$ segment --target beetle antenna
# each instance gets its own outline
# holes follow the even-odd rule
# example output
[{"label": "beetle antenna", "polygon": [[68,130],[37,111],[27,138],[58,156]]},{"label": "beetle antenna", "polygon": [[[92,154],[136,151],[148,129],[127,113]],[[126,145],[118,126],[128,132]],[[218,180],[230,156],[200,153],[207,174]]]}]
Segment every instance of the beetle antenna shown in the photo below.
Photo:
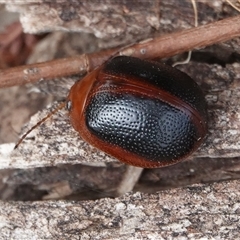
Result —
[{"label": "beetle antenna", "polygon": [[66,102],[65,101],[60,103],[59,104],[53,111],[52,111],[39,121],[26,132],[19,140],[15,146],[14,149],[17,149],[20,144],[21,144],[28,134],[32,132],[33,130],[39,126],[49,118],[60,110],[66,106]]}]

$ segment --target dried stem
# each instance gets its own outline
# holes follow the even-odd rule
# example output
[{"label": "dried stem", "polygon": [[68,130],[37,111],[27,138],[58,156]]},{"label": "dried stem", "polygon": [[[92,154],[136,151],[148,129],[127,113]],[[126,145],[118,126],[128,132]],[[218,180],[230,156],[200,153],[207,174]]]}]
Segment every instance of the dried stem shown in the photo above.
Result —
[{"label": "dried stem", "polygon": [[41,63],[26,65],[18,67],[6,69],[0,71],[0,88],[24,84],[31,82],[32,83],[41,80],[49,80],[58,77],[85,73],[100,65],[110,57],[116,54],[132,56],[151,59],[158,57],[168,57],[197,48],[203,47],[217,43],[226,41],[238,36],[240,36],[240,16],[229,18],[209,24],[175,33],[162,36],[157,38],[144,41],[126,48],[112,49],[99,52],[100,53],[85,54],[75,57],[67,58]]}]

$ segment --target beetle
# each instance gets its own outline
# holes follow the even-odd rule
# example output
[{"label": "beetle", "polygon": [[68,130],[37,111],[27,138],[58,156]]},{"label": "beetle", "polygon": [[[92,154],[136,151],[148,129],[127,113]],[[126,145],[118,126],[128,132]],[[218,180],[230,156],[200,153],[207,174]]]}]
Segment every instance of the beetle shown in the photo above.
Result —
[{"label": "beetle", "polygon": [[206,103],[203,92],[195,81],[186,74],[170,66],[157,62],[149,61],[127,56],[118,56],[111,59],[76,83],[72,87],[67,98],[67,108],[69,111],[70,120],[74,128],[84,140],[99,149],[123,162],[134,166],[146,168],[154,168],[168,166],[179,162],[185,159],[191,154],[199,148],[207,132],[207,116]]}]

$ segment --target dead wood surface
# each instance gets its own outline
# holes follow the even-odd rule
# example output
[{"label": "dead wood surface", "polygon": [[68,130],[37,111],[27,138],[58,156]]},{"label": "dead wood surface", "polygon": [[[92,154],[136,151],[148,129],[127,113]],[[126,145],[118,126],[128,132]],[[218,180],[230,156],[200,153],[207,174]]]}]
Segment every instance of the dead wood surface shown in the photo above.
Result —
[{"label": "dead wood surface", "polygon": [[[117,46],[121,44],[131,43],[147,37],[150,33],[159,28],[159,12],[160,2],[159,0],[147,1],[138,0],[132,1],[114,1],[104,0],[98,1],[94,0],[74,1],[58,1],[54,2],[48,1],[31,1],[11,1],[7,6],[8,10],[20,12],[20,19],[23,25],[25,32],[32,33],[46,32],[60,30],[79,32],[86,32],[91,33],[100,39],[99,44],[103,47],[110,47]],[[109,38],[116,39],[110,43],[109,43]]]},{"label": "dead wood surface", "polygon": [[107,198],[94,201],[55,201],[33,202],[0,202],[0,239],[108,239],[119,239],[123,240],[136,239],[226,239],[238,239],[239,235],[240,191],[239,181],[233,181],[231,182],[217,183],[210,185],[195,185],[187,188],[175,189],[170,190],[153,194],[133,193],[126,194],[120,198],[111,199]]},{"label": "dead wood surface", "polygon": [[[209,132],[204,145],[190,160],[168,168],[145,170],[134,191],[150,192],[155,194],[137,193],[130,193],[120,198],[111,199],[107,198],[93,201],[36,201],[43,199],[93,199],[111,196],[124,174],[125,168],[114,160],[83,142],[69,124],[67,112],[61,111],[44,124],[30,134],[18,150],[11,153],[14,144],[2,137],[0,168],[5,169],[0,171],[1,182],[0,189],[2,200],[32,200],[32,202],[0,202],[0,239],[19,239],[19,236],[28,239],[38,238],[63,239],[92,239],[140,239],[183,238],[196,239],[203,238],[236,239],[239,234],[239,181],[231,181],[219,183],[199,185],[156,192],[163,189],[200,183],[239,179],[239,144],[240,140],[239,127],[239,83],[240,69],[239,60],[240,46],[239,39],[234,39],[226,43],[215,45],[205,49],[194,51],[191,61],[187,66],[177,66],[194,78],[204,90],[208,104]],[[56,39],[56,33],[48,36],[51,40],[39,51],[37,59],[44,56],[48,61],[52,58],[69,56],[86,51],[97,51],[99,46],[108,47],[120,42],[126,44],[132,40],[132,35],[125,41],[110,34],[98,42],[92,35],[84,34],[60,33]],[[190,1],[170,1],[160,1],[161,12],[159,16],[160,22],[159,32],[150,31],[149,37],[192,27],[194,19]],[[221,0],[208,1],[202,0],[198,2],[199,24],[204,24],[238,14]],[[65,97],[70,86],[79,76],[72,78],[64,78],[57,82],[47,83],[43,82],[36,85],[44,92],[51,93],[57,99]],[[28,17],[28,21],[22,21],[26,27],[39,23],[39,15],[34,16],[37,4],[19,5],[10,0],[7,7]],[[51,29],[63,28],[71,30],[75,23],[75,19],[59,24],[59,14],[63,10],[62,5],[57,12],[54,6],[57,2],[52,5],[42,6],[44,16],[57,16],[57,20],[52,22]],[[50,111],[46,109],[33,116],[29,125],[24,128],[23,132]],[[13,116],[12,112],[20,106],[16,104],[14,108],[5,110],[5,115]],[[79,52],[79,38],[85,40]],[[16,113],[15,118],[21,120],[21,114]],[[98,167],[88,166],[84,164],[93,164]],[[8,106],[6,101],[0,106]],[[144,32],[140,39],[144,39]],[[17,96],[14,103],[18,103]],[[97,34],[91,29],[92,34]],[[28,16],[26,10],[30,10]],[[68,54],[63,52],[67,49]]]},{"label": "dead wood surface", "polygon": [[[194,158],[235,158],[239,157],[239,124],[240,116],[238,112],[239,93],[238,95],[239,85],[238,77],[240,72],[240,66],[238,62],[227,63],[230,59],[223,59],[222,55],[231,55],[240,53],[239,47],[239,38],[229,43],[230,47],[228,48],[223,45],[216,45],[214,50],[213,47],[206,51],[206,55],[210,55],[213,50],[217,61],[226,61],[224,66],[218,63],[214,64],[209,63],[193,62],[186,66],[178,67],[186,72],[200,84],[206,94],[206,98],[208,102],[209,127],[209,131],[206,142],[203,146],[194,156]],[[60,164],[95,163],[103,165],[114,160],[90,146],[79,138],[78,134],[73,130],[69,123],[68,117],[66,112],[62,111],[52,117],[51,121],[48,121],[30,134],[24,144],[20,145],[19,150],[14,151],[11,157],[8,153],[14,145],[5,145],[1,148],[6,150],[2,153],[2,160],[0,168],[28,168],[48,166],[56,166]],[[198,5],[199,9],[199,23],[213,20],[214,15],[208,14],[203,16],[205,8],[209,8],[209,12],[214,11],[223,14],[223,10],[224,4],[220,1],[215,1],[215,5],[205,1],[201,1]],[[188,27],[188,22],[182,23],[183,19],[180,18],[178,24],[174,23],[174,18],[173,14],[167,15],[170,7],[169,3],[163,2],[162,7],[163,15],[160,22],[169,19],[168,25],[178,28],[180,26]],[[72,79],[68,78],[55,87],[59,95],[66,96],[71,85],[77,78]],[[9,6],[15,6],[16,10],[22,13],[29,13],[36,12],[38,8],[38,3],[32,6],[30,2],[26,5],[18,5],[13,1]],[[192,14],[190,1],[183,1],[182,4],[178,3],[183,13],[191,15]],[[50,110],[46,110],[33,117],[27,129],[45,116]],[[47,6],[52,9],[62,9],[65,5],[55,3],[51,4],[45,3],[39,7]],[[134,11],[144,11],[140,2],[139,8],[134,9]],[[221,4],[222,8],[213,8],[217,3]],[[33,17],[29,18],[31,22],[39,22]],[[48,19],[48,11],[43,10],[46,16],[44,17]],[[59,91],[58,86],[62,84],[63,90]],[[162,23],[163,31],[167,23]],[[151,5],[150,9],[155,6],[156,2]],[[55,88],[47,86],[48,90]],[[222,52],[221,56],[218,56],[218,52]],[[102,2],[102,4],[108,4],[108,2]],[[76,9],[81,8],[79,4]],[[69,30],[72,28],[70,23]],[[177,11],[174,7],[172,10]]]},{"label": "dead wood surface", "polygon": [[[163,169],[152,170],[154,177],[146,170],[145,181],[136,188],[147,190],[147,182],[156,183],[156,185],[164,179],[163,184],[159,188],[167,188],[167,185],[172,186],[179,186],[189,184],[196,182],[204,182],[238,178],[239,136],[239,114],[238,108],[239,96],[238,92],[239,88],[239,83],[238,81],[240,69],[239,64],[237,61],[239,52],[239,39],[235,39],[227,43],[215,45],[204,50],[196,51],[191,58],[194,60],[187,65],[178,67],[187,73],[200,84],[206,94],[206,98],[208,102],[209,128],[209,132],[205,143],[198,152],[196,152],[190,160],[172,167],[170,171]],[[14,143],[1,145],[0,151],[2,160],[0,166],[3,169],[15,169],[20,168],[24,169],[50,166],[48,167],[58,166],[64,164],[88,164],[102,167],[116,160],[108,156],[85,143],[72,128],[69,123],[68,117],[66,111],[61,111],[31,133],[19,148],[19,149],[11,153]],[[76,43],[79,36],[68,34],[57,33],[49,36],[43,40],[47,44],[42,44],[31,59],[43,58],[48,60],[57,56],[65,56],[64,50],[71,54],[76,54]],[[163,2],[161,20],[162,26],[161,31],[169,32],[168,27],[174,27],[178,29],[192,26],[188,17],[185,23],[185,17],[181,16],[176,24],[174,14],[178,14],[182,11],[189,15],[193,14],[188,0],[177,6],[181,9],[177,10],[169,3]],[[45,92],[51,93],[56,96],[64,98],[71,86],[79,77],[74,77],[62,78],[61,81],[50,83],[40,82],[37,86]],[[221,4],[222,8],[216,8],[217,4],[212,5],[208,2],[201,1],[198,5],[199,9],[199,24],[213,21],[215,15],[210,13],[218,12],[219,15],[232,9],[223,10],[224,4],[220,1],[215,1],[215,3]],[[47,109],[34,116],[28,126],[24,128],[23,133],[38,121],[51,111]],[[86,44],[89,40],[89,35],[81,35],[81,40],[86,41],[85,45],[81,42],[82,49],[93,50],[92,46]],[[205,59],[202,63],[198,59],[201,54],[205,54]],[[43,54],[45,49],[51,49],[48,54]],[[16,180],[16,179],[11,182],[20,182],[24,185],[24,181]],[[209,175],[204,169],[214,171]],[[36,179],[32,179],[28,184],[33,184]],[[213,57],[214,61],[209,61],[207,57]],[[209,9],[209,14],[206,16],[205,9]],[[179,174],[179,178],[175,178],[176,174]],[[177,181],[168,181],[172,178]],[[163,173],[168,171],[168,176]],[[169,14],[170,9],[174,12]],[[20,8],[28,7],[23,5]],[[199,168],[197,163],[201,163]],[[42,175],[38,175],[40,179]],[[229,14],[231,17],[231,10]]]},{"label": "dead wood surface", "polygon": [[[204,64],[189,64],[187,68],[190,69],[196,75],[192,78],[197,78],[199,84],[205,87],[206,97],[208,104],[209,127],[208,134],[205,143],[198,152],[194,153],[194,157],[199,158],[207,157],[214,158],[232,158],[239,157],[240,143],[240,133],[239,129],[240,123],[240,117],[238,104],[240,100],[239,94],[240,84],[237,76],[240,72],[240,64],[236,63],[223,68],[216,65],[210,67]],[[92,147],[81,139],[72,127],[69,121],[67,111],[62,111],[52,116],[51,119],[37,128],[28,135],[23,144],[10,155],[6,155],[5,159],[1,163],[1,168],[27,168],[45,166],[55,166],[59,164],[96,163],[112,162],[114,160]],[[32,117],[30,124],[26,129],[35,124],[50,112],[50,110],[46,110]]]}]

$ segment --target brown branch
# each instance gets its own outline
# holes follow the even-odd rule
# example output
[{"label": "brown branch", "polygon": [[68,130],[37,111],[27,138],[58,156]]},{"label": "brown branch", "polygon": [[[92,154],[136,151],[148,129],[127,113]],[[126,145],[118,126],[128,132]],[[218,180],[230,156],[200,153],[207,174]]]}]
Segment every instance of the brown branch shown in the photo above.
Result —
[{"label": "brown branch", "polygon": [[229,18],[220,21],[194,28],[152,39],[148,41],[144,41],[121,50],[123,48],[116,49],[112,49],[86,55],[86,54],[79,56],[51,61],[47,62],[27,65],[14,68],[6,69],[0,71],[0,88],[24,84],[31,82],[32,83],[37,81],[76,74],[81,74],[91,70],[100,65],[110,57],[117,53],[120,55],[129,55],[137,57],[150,59],[158,57],[169,57],[184,52],[188,51],[194,48],[198,48],[229,40],[240,35],[240,16]]}]

